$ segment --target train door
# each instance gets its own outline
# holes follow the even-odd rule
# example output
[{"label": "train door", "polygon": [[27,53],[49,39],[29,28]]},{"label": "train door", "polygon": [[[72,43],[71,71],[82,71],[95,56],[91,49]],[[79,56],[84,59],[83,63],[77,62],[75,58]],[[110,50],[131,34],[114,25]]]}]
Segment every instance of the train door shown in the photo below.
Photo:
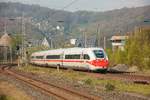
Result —
[{"label": "train door", "polygon": [[86,63],[84,59],[84,51],[82,51],[81,56],[80,60],[81,59],[80,67],[79,65],[80,69],[81,69],[85,70],[86,68]]},{"label": "train door", "polygon": [[60,56],[61,62],[60,66],[63,67],[64,67],[64,60],[65,56],[64,55],[64,51],[63,51]]},{"label": "train door", "polygon": [[83,51],[82,56],[83,62],[82,67],[87,70],[91,69],[89,67],[88,61],[89,63],[90,58],[89,53],[88,55],[87,51],[85,51],[87,52]]}]

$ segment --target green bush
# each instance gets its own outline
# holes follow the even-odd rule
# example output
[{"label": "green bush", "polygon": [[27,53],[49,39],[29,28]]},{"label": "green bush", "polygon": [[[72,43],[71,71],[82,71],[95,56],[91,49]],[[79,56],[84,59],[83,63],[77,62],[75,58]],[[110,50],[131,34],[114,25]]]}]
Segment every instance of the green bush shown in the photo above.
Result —
[{"label": "green bush", "polygon": [[106,91],[111,91],[115,90],[115,86],[113,84],[109,83],[108,82],[105,86]]},{"label": "green bush", "polygon": [[87,79],[83,82],[88,85],[92,85],[92,83],[93,83],[91,79],[87,78],[89,79]]},{"label": "green bush", "polygon": [[110,51],[112,50],[107,50],[108,56],[109,54],[110,66],[112,66],[118,64],[126,64],[130,66],[134,66],[132,65],[138,66],[140,70],[146,69],[150,69],[150,30],[148,27],[147,29],[143,29],[134,33],[132,33],[132,34],[126,42],[125,49],[124,51],[118,50],[117,50],[114,52]]},{"label": "green bush", "polygon": [[0,95],[0,100],[8,100],[6,95]]}]

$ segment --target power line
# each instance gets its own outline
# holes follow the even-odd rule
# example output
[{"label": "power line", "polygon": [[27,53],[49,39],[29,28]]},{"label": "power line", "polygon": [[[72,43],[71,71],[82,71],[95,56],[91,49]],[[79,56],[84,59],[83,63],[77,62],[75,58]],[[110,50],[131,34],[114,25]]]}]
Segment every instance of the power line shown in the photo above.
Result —
[{"label": "power line", "polygon": [[[72,5],[78,1],[80,0],[73,0],[73,1],[63,7],[57,10],[64,10]],[[51,16],[52,16],[57,12],[53,12]]]},{"label": "power line", "polygon": [[74,0],[68,4],[61,9],[63,10],[69,7],[78,1],[79,0]]},{"label": "power line", "polygon": [[[66,5],[60,9],[58,10],[64,10],[72,5],[78,1],[79,0],[73,0],[73,1]],[[51,16],[52,17],[56,14],[58,13],[56,11],[52,13]],[[46,37],[48,37],[42,32],[41,34]]]}]

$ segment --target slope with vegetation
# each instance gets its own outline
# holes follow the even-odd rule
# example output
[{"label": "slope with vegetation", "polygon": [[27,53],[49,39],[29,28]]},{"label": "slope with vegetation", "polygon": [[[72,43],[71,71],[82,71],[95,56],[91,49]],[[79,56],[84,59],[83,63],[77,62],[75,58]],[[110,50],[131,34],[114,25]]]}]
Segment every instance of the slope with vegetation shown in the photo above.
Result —
[{"label": "slope with vegetation", "polygon": [[[29,36],[31,35],[35,37],[36,38],[41,38],[43,34],[44,35],[47,35],[54,36],[59,33],[55,28],[58,25],[64,26],[64,30],[60,30],[65,32],[65,36],[70,37],[68,36],[72,36],[77,37],[82,36],[82,30],[86,29],[87,33],[89,37],[95,35],[97,28],[97,24],[100,24],[100,29],[101,35],[110,36],[114,34],[115,33],[121,32],[123,34],[134,29],[135,26],[138,26],[144,24],[143,21],[148,18],[150,18],[150,6],[141,7],[133,8],[124,8],[110,11],[102,12],[94,12],[84,11],[70,12],[59,10],[50,9],[45,7],[41,7],[38,5],[28,5],[17,3],[10,3],[12,2],[6,3],[2,2],[1,4],[0,2],[0,19],[5,17],[5,16],[9,18],[14,18],[21,17],[23,12],[26,19],[26,32]],[[8,31],[11,33],[19,33],[21,28],[22,27],[19,27],[21,23],[21,21],[16,22],[8,21]],[[2,22],[4,19],[0,20],[0,24],[3,25],[3,21]],[[4,28],[0,27],[0,32],[2,32]],[[63,23],[59,23],[58,21],[64,21]]]},{"label": "slope with vegetation", "polygon": [[113,53],[110,49],[109,51],[109,54],[111,65],[120,64],[127,64],[129,66],[138,66],[139,69],[142,70],[150,69],[150,27],[147,27],[138,29],[133,33],[132,33],[125,46],[125,50],[123,51],[118,50],[114,52]]}]

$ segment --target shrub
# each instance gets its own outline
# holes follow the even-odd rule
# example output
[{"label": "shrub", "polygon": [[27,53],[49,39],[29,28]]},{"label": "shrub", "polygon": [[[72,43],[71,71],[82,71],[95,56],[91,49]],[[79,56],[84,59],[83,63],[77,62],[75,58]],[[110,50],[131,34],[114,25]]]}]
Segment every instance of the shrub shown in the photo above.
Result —
[{"label": "shrub", "polygon": [[7,100],[7,96],[5,95],[0,95],[0,100]]},{"label": "shrub", "polygon": [[112,91],[116,88],[115,87],[113,84],[109,83],[108,82],[105,86],[106,91]]},{"label": "shrub", "polygon": [[89,79],[87,79],[83,82],[88,85],[92,85],[92,83],[93,83],[91,79],[87,78]]},{"label": "shrub", "polygon": [[139,66],[137,67],[141,70],[146,69],[150,69],[150,29],[143,29],[139,31],[138,31],[131,35],[127,41],[126,42],[125,49],[124,51],[118,50],[117,50],[114,52],[113,52],[109,50],[107,50],[107,51],[109,58],[110,62],[110,66],[112,66],[118,64],[126,64],[130,66],[134,66],[132,65]]}]

